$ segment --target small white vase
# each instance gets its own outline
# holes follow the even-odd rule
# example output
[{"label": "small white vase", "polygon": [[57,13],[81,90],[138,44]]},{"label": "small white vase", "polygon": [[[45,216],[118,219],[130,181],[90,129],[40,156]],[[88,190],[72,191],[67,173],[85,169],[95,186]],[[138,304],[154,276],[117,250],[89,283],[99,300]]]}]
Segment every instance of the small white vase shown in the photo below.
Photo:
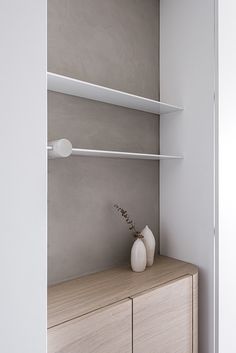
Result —
[{"label": "small white vase", "polygon": [[137,238],[134,242],[131,251],[131,267],[134,272],[142,272],[145,270],[147,261],[147,257],[146,250],[145,246],[143,242],[140,238]]},{"label": "small white vase", "polygon": [[146,225],[144,229],[140,232],[143,236],[142,240],[145,246],[147,255],[147,266],[152,266],[154,261],[155,252],[155,248],[156,244],[155,238],[152,232],[147,225]]}]

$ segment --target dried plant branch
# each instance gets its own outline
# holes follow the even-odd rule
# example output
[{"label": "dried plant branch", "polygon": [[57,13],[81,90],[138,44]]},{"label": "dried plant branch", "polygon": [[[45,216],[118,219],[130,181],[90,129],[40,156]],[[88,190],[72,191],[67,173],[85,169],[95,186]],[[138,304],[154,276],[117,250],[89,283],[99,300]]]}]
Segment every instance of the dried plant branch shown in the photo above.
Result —
[{"label": "dried plant branch", "polygon": [[143,238],[142,234],[136,229],[135,224],[133,221],[130,217],[127,211],[119,206],[120,205],[115,204],[113,207],[119,212],[124,219],[127,224],[128,224],[129,230],[134,232],[134,237],[137,238]]}]

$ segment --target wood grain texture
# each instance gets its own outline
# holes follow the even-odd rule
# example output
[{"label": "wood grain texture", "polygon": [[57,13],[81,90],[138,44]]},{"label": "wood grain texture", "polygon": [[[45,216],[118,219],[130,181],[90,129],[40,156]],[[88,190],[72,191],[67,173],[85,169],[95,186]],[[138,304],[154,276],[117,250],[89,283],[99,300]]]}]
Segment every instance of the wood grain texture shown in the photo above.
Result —
[{"label": "wood grain texture", "polygon": [[48,330],[48,353],[122,353],[132,353],[132,301],[128,299],[124,301],[93,312],[55,327]]},{"label": "wood grain texture", "polygon": [[187,276],[160,287],[146,292],[133,298],[133,353],[192,353],[192,276]]},{"label": "wood grain texture", "polygon": [[130,270],[129,266],[120,267],[82,277],[80,278],[49,287],[48,294],[48,326],[49,328],[64,322],[88,313],[92,311],[133,296],[146,290],[156,287],[173,280],[186,275],[192,275],[197,274],[197,268],[193,265],[177,260],[163,256],[159,256],[151,268],[147,268],[145,272],[139,273],[135,273]]}]

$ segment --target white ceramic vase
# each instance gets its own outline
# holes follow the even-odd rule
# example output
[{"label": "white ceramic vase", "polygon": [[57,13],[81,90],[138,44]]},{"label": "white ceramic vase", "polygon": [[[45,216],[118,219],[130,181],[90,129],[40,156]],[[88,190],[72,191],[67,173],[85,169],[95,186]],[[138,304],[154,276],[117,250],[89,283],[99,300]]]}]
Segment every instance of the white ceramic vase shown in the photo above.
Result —
[{"label": "white ceramic vase", "polygon": [[134,242],[131,251],[131,267],[134,272],[142,272],[145,270],[147,262],[147,257],[146,250],[145,246],[143,242],[140,238],[137,238]]},{"label": "white ceramic vase", "polygon": [[143,236],[142,240],[145,246],[147,255],[147,266],[152,266],[154,261],[155,252],[155,248],[156,244],[155,238],[152,232],[147,225],[146,225],[144,229],[140,232]]}]

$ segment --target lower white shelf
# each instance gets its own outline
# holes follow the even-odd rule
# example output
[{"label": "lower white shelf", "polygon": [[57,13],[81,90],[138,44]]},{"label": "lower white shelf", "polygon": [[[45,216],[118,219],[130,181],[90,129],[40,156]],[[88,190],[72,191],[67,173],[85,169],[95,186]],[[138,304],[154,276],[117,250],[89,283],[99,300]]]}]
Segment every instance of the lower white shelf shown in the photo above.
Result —
[{"label": "lower white shelf", "polygon": [[163,155],[155,154],[151,154],[131,152],[111,151],[91,149],[72,148],[72,143],[68,140],[63,138],[58,140],[50,141],[47,147],[48,153],[49,158],[63,158],[68,157],[71,155],[80,156],[101,157],[131,159],[156,160],[175,159],[182,159],[184,156]]},{"label": "lower white shelf", "polygon": [[139,153],[127,152],[113,151],[99,150],[87,149],[73,148],[72,151],[72,155],[84,156],[99,157],[121,158],[132,159],[139,159],[154,160],[175,159],[181,159],[184,157],[180,156],[163,155],[153,154],[149,154]]}]

